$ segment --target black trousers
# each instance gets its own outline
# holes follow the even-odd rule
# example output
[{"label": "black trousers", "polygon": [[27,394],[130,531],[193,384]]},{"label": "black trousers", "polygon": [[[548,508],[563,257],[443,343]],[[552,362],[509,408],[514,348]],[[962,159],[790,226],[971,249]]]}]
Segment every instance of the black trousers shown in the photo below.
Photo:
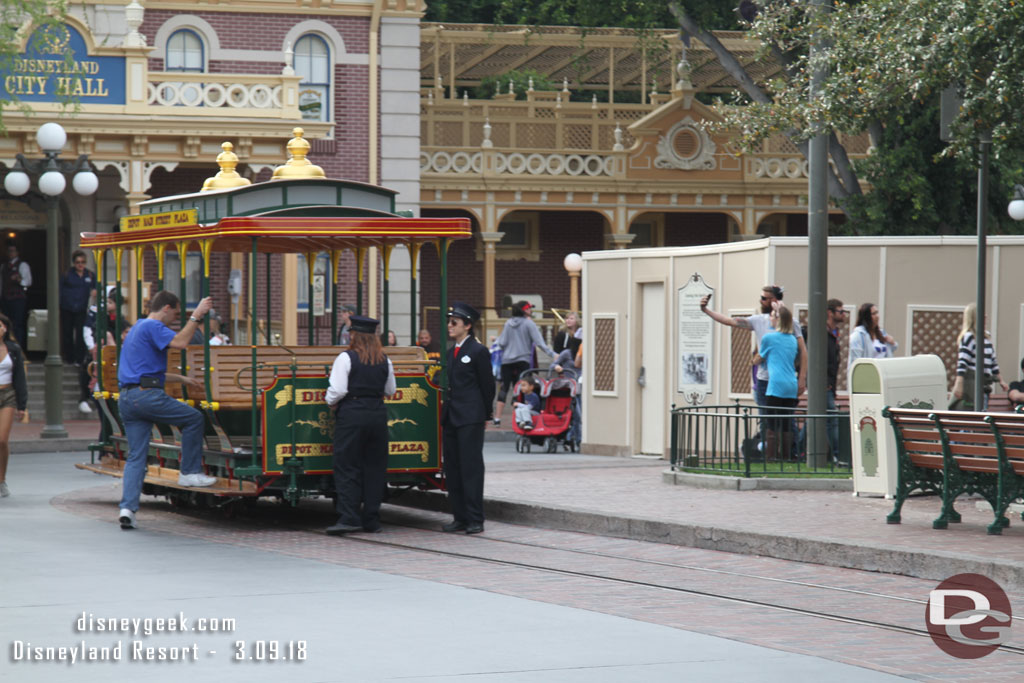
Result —
[{"label": "black trousers", "polygon": [[338,523],[372,530],[380,527],[379,512],[385,493],[388,450],[387,409],[381,399],[358,399],[344,400],[336,413],[333,447],[333,469],[337,499],[336,508],[339,515]]},{"label": "black trousers", "polygon": [[79,312],[69,311],[62,309],[60,313],[61,337],[61,353],[65,362],[71,364],[78,364],[82,362],[86,352],[86,348],[83,333],[86,316],[86,311]]},{"label": "black trousers", "polygon": [[483,450],[485,423],[476,423],[457,427],[445,422],[443,426],[443,441],[444,469],[449,500],[454,519],[465,524],[484,524],[483,505],[484,471]]}]

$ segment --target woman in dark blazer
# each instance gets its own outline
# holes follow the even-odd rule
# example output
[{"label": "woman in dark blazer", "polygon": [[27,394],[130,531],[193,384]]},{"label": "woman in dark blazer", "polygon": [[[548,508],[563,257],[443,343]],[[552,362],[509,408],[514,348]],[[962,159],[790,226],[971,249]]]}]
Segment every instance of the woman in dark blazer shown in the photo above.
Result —
[{"label": "woman in dark blazer", "polygon": [[8,497],[10,493],[6,480],[6,474],[9,457],[9,438],[14,419],[22,420],[27,404],[27,385],[24,368],[24,358],[20,346],[10,339],[11,321],[0,313],[0,338],[4,342],[0,347],[0,497]]},{"label": "woman in dark blazer", "polygon": [[454,520],[441,528],[447,532],[479,533],[483,531],[483,500],[484,474],[483,449],[485,425],[492,415],[495,392],[495,384],[491,367],[489,350],[473,337],[473,326],[479,319],[479,313],[467,304],[456,301],[449,310],[448,331],[454,347],[448,351],[450,360],[447,375],[447,393],[442,409],[444,472]]}]

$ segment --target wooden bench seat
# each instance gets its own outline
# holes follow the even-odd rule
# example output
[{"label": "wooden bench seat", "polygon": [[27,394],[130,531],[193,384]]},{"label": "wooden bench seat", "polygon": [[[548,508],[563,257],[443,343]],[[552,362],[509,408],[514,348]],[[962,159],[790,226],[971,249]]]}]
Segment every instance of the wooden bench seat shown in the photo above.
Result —
[{"label": "wooden bench seat", "polygon": [[898,482],[894,509],[887,518],[888,523],[899,523],[901,506],[913,490],[936,493],[942,496],[942,509],[938,518],[933,521],[933,528],[946,528],[949,522],[959,522],[961,518],[954,508],[956,498],[964,494],[977,494],[985,498],[992,507],[996,519],[988,527],[988,534],[998,534],[1010,522],[1004,514],[1009,504],[1024,493],[1024,415],[1016,413],[990,413],[951,411],[938,411],[886,408],[885,416],[889,418],[895,432],[898,462]]},{"label": "wooden bench seat", "polygon": [[[210,399],[221,409],[250,409],[252,405],[252,348],[245,346],[219,346],[210,348]],[[335,359],[346,348],[335,346],[295,346],[288,349],[278,346],[258,346],[257,352],[256,388],[260,390],[272,384],[276,376],[290,377],[293,357],[296,364],[296,375],[329,375]],[[395,372],[423,372],[427,362],[425,350],[420,347],[385,347],[385,352],[395,365]],[[201,377],[204,366],[203,346],[188,346],[188,367],[192,376]]]}]

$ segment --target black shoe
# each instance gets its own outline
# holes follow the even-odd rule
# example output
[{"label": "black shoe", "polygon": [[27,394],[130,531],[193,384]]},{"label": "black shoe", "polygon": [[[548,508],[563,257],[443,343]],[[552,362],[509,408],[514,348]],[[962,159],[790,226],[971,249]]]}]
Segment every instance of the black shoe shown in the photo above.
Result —
[{"label": "black shoe", "polygon": [[368,533],[382,533],[383,529],[382,525],[378,524],[371,526],[363,526],[361,531]]},{"label": "black shoe", "polygon": [[483,524],[470,524],[465,527],[465,534],[469,535],[481,533],[485,530]]},{"label": "black shoe", "polygon": [[442,531],[450,533],[455,532],[464,531],[467,529],[467,525],[460,521],[456,520],[442,526]]},{"label": "black shoe", "polygon": [[339,522],[332,526],[326,529],[326,535],[343,535],[347,533],[360,532],[364,529],[360,526],[343,524]]}]

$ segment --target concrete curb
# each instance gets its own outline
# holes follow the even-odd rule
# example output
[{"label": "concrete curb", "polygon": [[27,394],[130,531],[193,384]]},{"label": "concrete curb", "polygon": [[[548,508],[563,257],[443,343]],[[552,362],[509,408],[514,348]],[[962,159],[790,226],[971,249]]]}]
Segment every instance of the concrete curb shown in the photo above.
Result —
[{"label": "concrete curb", "polygon": [[81,452],[88,455],[88,446],[96,440],[94,439],[64,438],[50,439],[21,440],[9,442],[11,454],[32,453]]},{"label": "concrete curb", "polygon": [[[1024,567],[1017,563],[986,560],[953,552],[904,550],[882,544],[858,545],[796,534],[765,534],[736,529],[609,515],[596,511],[568,508],[546,507],[538,504],[489,498],[484,503],[486,517],[491,520],[565,531],[572,531],[633,540],[662,543],[831,566],[894,574],[939,581],[959,573],[978,573],[993,579],[1010,593],[1024,594]],[[434,491],[409,490],[388,503],[433,511],[448,511],[446,494]]]},{"label": "concrete curb", "polygon": [[796,490],[819,491],[853,491],[853,479],[813,478],[801,478],[739,477],[681,472],[667,470],[662,473],[662,482],[671,485],[684,485],[696,488],[719,490]]}]

